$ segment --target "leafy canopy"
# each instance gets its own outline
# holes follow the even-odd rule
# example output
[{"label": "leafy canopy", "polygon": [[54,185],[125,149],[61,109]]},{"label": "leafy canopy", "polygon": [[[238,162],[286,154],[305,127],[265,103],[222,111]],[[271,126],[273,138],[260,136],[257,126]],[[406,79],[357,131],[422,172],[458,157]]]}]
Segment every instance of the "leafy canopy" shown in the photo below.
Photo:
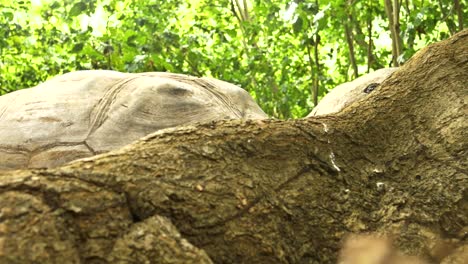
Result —
[{"label": "leafy canopy", "polygon": [[[358,74],[363,74],[373,69],[389,66],[392,60],[391,39],[383,1],[267,0],[263,1],[243,0],[201,0],[197,1],[167,0],[101,0],[97,1],[81,0],[29,0],[20,1],[0,0],[0,94],[36,85],[55,75],[71,71],[89,69],[109,69],[127,72],[164,71],[202,76],[210,76],[237,84],[249,91],[263,109],[272,116],[280,118],[295,118],[305,116],[314,106],[313,96],[322,97],[329,89],[351,78],[350,49],[345,37],[347,27],[351,34]],[[460,27],[452,0],[413,0],[405,1],[400,10],[401,37],[404,44],[403,54],[397,59],[403,63],[419,49],[429,43],[446,38]],[[467,15],[466,7],[462,6],[462,15]],[[315,96],[313,87],[317,87],[318,92]]]}]

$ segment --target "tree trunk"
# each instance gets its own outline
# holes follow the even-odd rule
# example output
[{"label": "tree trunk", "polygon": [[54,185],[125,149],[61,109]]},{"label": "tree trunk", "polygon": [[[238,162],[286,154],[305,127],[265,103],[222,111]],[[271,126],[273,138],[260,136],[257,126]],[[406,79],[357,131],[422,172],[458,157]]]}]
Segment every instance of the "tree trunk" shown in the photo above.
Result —
[{"label": "tree trunk", "polygon": [[320,85],[321,69],[319,59],[319,51],[320,37],[319,32],[315,32],[314,52],[314,58],[316,73],[316,77],[314,80],[314,99],[313,97],[314,106],[317,106],[318,102],[319,89]]},{"label": "tree trunk", "polygon": [[312,53],[311,46],[308,40],[306,46],[310,69],[310,74],[312,82],[311,89],[310,88],[311,95],[311,99],[315,108],[318,104],[319,89],[320,83],[321,71],[319,59],[319,49],[320,37],[319,32],[316,32],[312,38],[313,46],[313,51],[314,57],[312,57]]},{"label": "tree trunk", "polygon": [[[438,0],[438,2],[442,17],[439,20],[445,22],[446,25],[449,30],[451,35],[455,34],[457,31],[457,29],[455,23],[449,23],[446,21],[450,19],[450,16],[453,12],[453,8],[450,4],[447,8],[448,10],[444,7],[444,2],[443,4],[441,0]],[[454,0],[454,5],[456,5],[456,0]]]},{"label": "tree trunk", "polygon": [[[372,19],[369,17],[366,24],[367,28],[368,43],[366,51],[367,51],[367,71],[365,72],[369,73],[373,63],[374,63],[375,58],[374,58],[372,49],[373,45],[372,28]],[[372,12],[372,7],[371,9],[370,7],[368,12]]]},{"label": "tree trunk", "polygon": [[[375,47],[373,42],[372,31],[372,21],[368,20],[366,25],[367,29],[367,35],[369,40],[367,43],[364,39],[356,38],[354,39],[356,42],[360,47],[362,49],[367,51],[367,55],[368,67],[367,73],[369,73],[371,68],[376,69],[384,68],[385,66],[382,65],[376,57],[373,51]],[[353,18],[353,23],[350,24],[354,25],[354,30],[356,31],[356,35],[365,35],[360,27],[359,23],[355,20]]]},{"label": "tree trunk", "polygon": [[[348,44],[349,54],[349,55],[351,66],[353,70],[353,77],[352,79],[359,77],[358,69],[355,57],[354,49],[353,38],[352,32],[349,27],[345,21],[343,21],[345,24],[345,30],[346,40]],[[348,16],[348,19],[350,19],[350,16]]]},{"label": "tree trunk", "polygon": [[459,0],[454,0],[454,6],[456,15],[457,13],[458,30],[458,31],[462,31],[463,29],[463,9],[461,5]]},{"label": "tree trunk", "polygon": [[358,68],[355,57],[354,44],[354,38],[352,30],[352,28],[350,28],[349,24],[352,20],[353,22],[352,11],[352,5],[353,5],[352,1],[348,0],[347,5],[347,16],[346,18],[349,22],[348,24],[347,21],[342,21],[344,25],[345,29],[345,33],[346,39],[348,45],[349,53],[349,57],[352,69],[353,69],[353,78],[351,79],[355,79],[359,77]]},{"label": "tree trunk", "polygon": [[[314,104],[314,108],[318,103],[319,90],[320,86],[321,70],[319,58],[319,47],[321,40],[321,38],[319,32],[319,28],[318,25],[316,31],[314,35],[315,36],[314,47],[314,59],[316,71],[316,77],[314,80],[314,96],[313,100]],[[315,4],[317,8],[317,14],[320,10],[320,8],[318,0],[315,0]]]},{"label": "tree trunk", "polygon": [[13,171],[0,173],[0,263],[45,263],[52,262],[81,263],[242,263],[335,263],[342,239],[349,233],[389,233],[404,253],[418,255],[434,262],[457,258],[466,243],[468,217],[467,178],[468,123],[467,119],[468,31],[464,31],[447,40],[423,49],[362,101],[351,105],[338,114],[297,120],[222,121],[157,132],[117,151],[78,161],[57,169]]},{"label": "tree trunk", "polygon": [[400,35],[399,12],[400,6],[398,0],[385,0],[384,2],[386,11],[389,21],[389,26],[391,34],[392,44],[392,57],[393,67],[397,67],[400,66],[398,59],[402,52],[402,41]]}]

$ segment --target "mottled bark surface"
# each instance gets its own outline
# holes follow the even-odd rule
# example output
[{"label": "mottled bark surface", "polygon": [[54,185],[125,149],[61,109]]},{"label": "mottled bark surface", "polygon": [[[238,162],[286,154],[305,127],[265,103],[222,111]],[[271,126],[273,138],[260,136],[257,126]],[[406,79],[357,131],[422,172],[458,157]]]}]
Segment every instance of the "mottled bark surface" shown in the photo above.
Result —
[{"label": "mottled bark surface", "polygon": [[404,253],[421,256],[429,263],[461,258],[468,231],[467,120],[468,30],[446,41],[432,45],[420,52],[362,101],[355,103],[338,114],[290,121],[223,121],[158,132],[120,150],[73,163],[58,169],[4,172],[0,177],[0,263],[52,262],[99,263],[177,263],[190,263],[336,263],[342,239],[349,233],[388,233]]}]

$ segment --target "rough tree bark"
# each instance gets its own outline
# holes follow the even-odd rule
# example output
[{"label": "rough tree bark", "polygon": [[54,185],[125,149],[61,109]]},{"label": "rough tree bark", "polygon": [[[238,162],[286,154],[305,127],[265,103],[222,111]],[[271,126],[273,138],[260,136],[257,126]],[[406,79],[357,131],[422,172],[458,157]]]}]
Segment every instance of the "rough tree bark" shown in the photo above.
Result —
[{"label": "rough tree bark", "polygon": [[406,253],[419,255],[433,262],[456,259],[465,246],[468,229],[467,124],[468,31],[464,31],[445,41],[432,45],[418,53],[365,99],[353,104],[338,114],[291,121],[221,121],[189,127],[160,131],[118,151],[78,161],[57,169],[13,171],[0,173],[0,263],[41,263],[56,262],[73,263],[244,263],[335,263],[341,241],[346,234],[367,232],[392,234],[397,245]]}]

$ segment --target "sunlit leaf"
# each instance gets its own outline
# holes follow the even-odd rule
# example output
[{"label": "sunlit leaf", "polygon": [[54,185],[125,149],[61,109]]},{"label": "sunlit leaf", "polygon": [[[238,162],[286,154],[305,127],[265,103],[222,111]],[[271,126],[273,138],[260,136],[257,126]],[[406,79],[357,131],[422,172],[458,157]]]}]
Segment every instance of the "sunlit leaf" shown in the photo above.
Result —
[{"label": "sunlit leaf", "polygon": [[5,18],[7,19],[5,20],[11,20],[9,21],[13,20],[14,16],[15,15],[11,12],[5,11],[7,12],[4,12],[2,13],[4,17]]},{"label": "sunlit leaf", "polygon": [[51,9],[56,9],[60,7],[61,5],[58,1],[54,1],[50,6]]},{"label": "sunlit leaf", "polygon": [[324,10],[319,11],[314,17],[313,22],[314,23],[315,23],[323,18],[324,18],[325,15]]}]

